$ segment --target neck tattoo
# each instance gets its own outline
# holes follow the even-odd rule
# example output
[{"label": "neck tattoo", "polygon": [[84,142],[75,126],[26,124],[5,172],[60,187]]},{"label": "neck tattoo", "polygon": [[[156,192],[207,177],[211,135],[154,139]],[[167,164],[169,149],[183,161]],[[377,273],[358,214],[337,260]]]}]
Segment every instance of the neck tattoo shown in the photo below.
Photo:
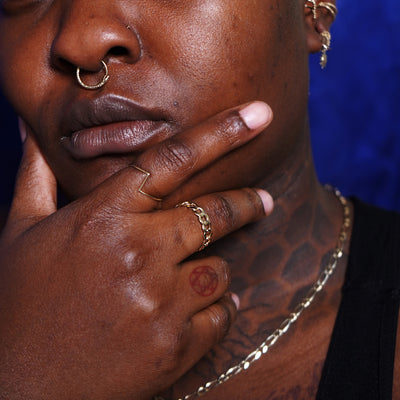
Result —
[{"label": "neck tattoo", "polygon": [[[351,223],[350,218],[350,210],[346,200],[337,189],[331,189],[340,202],[343,208],[343,221],[340,233],[335,247],[329,261],[320,275],[317,281],[312,285],[307,294],[275,331],[270,335],[253,351],[239,363],[229,369],[215,379],[198,388],[197,390],[178,399],[179,400],[193,400],[205,394],[220,385],[226,382],[234,376],[247,369],[255,362],[268,352],[271,347],[284,335],[297,320],[306,308],[310,306],[316,296],[324,287],[326,283],[335,270],[339,260],[343,257],[345,245]],[[155,396],[152,400],[165,400],[163,397]]]}]

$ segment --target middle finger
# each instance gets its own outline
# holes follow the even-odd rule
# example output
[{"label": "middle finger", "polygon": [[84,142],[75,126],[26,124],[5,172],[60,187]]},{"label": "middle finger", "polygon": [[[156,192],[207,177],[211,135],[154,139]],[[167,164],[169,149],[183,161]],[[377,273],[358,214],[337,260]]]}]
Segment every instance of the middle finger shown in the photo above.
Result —
[{"label": "middle finger", "polygon": [[[208,216],[212,234],[210,238],[212,242],[234,231],[271,213],[273,208],[273,199],[266,191],[259,189],[253,189],[245,188],[245,189],[216,193],[199,197],[192,202]],[[152,233],[158,236],[157,241],[164,245],[153,250],[156,257],[166,257],[174,263],[179,263],[197,251],[205,244],[207,224],[203,225],[194,209],[186,206],[148,215],[157,227]]]}]

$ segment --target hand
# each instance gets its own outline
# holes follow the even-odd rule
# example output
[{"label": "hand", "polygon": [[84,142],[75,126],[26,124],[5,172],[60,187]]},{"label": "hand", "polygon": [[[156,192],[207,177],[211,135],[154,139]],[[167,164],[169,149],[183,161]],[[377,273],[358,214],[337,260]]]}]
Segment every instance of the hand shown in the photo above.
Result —
[{"label": "hand", "polygon": [[[56,204],[56,180],[32,137],[28,133],[9,219],[0,241],[0,398],[15,399],[146,399],[171,385],[224,336],[235,316],[236,308],[228,289],[229,269],[224,261],[215,257],[184,261],[198,250],[203,240],[201,226],[192,211],[184,207],[160,210],[160,203],[137,191],[145,176],[137,169],[128,167],[105,181],[88,195],[57,211]],[[142,189],[148,193],[163,199],[191,176],[231,150],[245,143],[267,126],[270,120],[264,104],[256,103],[252,108],[229,110],[192,129],[153,147],[140,156],[136,165],[152,173]],[[213,241],[272,211],[272,200],[265,191],[242,190],[206,195],[193,200],[207,212],[212,222]]]}]

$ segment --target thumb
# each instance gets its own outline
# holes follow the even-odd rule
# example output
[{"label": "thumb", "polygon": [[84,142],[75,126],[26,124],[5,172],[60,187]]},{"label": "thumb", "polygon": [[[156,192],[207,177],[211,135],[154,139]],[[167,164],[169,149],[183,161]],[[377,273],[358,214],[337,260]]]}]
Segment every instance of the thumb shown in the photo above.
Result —
[{"label": "thumb", "polygon": [[24,142],[23,155],[17,176],[14,195],[7,224],[7,228],[17,229],[18,233],[22,232],[57,210],[57,186],[55,177],[43,156],[29,129],[21,119],[20,124],[21,137],[25,139]]}]

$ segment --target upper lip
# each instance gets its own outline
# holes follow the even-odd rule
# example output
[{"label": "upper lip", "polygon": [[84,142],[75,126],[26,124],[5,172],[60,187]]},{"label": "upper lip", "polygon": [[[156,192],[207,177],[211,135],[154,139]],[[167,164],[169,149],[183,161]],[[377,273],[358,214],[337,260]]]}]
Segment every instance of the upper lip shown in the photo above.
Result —
[{"label": "upper lip", "polygon": [[94,99],[79,99],[75,101],[63,112],[62,125],[63,136],[70,136],[75,132],[95,127],[119,122],[140,120],[161,121],[169,122],[170,119],[164,111],[147,109],[124,97],[113,95],[105,95],[107,96],[98,97]]}]

